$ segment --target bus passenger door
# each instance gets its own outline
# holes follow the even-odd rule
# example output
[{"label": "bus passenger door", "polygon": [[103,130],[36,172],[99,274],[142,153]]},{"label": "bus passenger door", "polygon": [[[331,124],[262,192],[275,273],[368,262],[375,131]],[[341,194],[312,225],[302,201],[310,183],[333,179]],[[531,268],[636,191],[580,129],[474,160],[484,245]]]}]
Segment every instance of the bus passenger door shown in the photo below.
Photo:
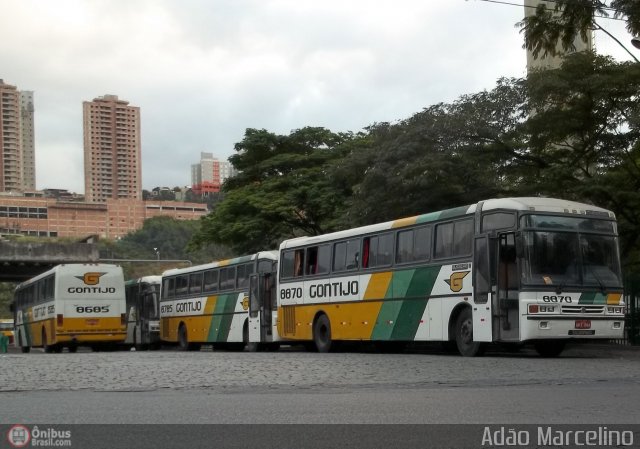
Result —
[{"label": "bus passenger door", "polygon": [[473,282],[474,291],[472,308],[473,332],[473,340],[479,342],[492,342],[492,295],[490,261],[489,238],[486,234],[475,238],[474,247]]},{"label": "bus passenger door", "polygon": [[250,275],[249,300],[249,342],[255,342],[264,343],[273,341],[272,320],[272,305],[274,305],[275,293],[273,280],[275,279],[273,274],[261,272]]},{"label": "bus passenger door", "polygon": [[258,343],[262,342],[261,333],[261,314],[260,312],[262,308],[262,293],[259,288],[264,273],[252,273],[249,278],[249,306],[248,329],[248,343]]},{"label": "bus passenger door", "polygon": [[495,309],[499,318],[497,323],[498,327],[498,333],[500,340],[519,340],[519,279],[517,267],[516,246],[515,234],[512,232],[499,235],[498,250],[497,291]]}]

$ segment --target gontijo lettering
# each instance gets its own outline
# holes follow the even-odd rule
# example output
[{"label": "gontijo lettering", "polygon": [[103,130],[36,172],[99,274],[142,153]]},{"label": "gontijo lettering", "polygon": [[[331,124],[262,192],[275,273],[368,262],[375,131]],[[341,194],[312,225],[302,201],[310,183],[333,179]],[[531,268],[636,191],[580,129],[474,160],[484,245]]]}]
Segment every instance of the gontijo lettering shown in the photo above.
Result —
[{"label": "gontijo lettering", "polygon": [[359,289],[358,281],[340,282],[335,282],[312,285],[309,288],[309,294],[310,298],[318,298],[344,296],[358,295]]}]

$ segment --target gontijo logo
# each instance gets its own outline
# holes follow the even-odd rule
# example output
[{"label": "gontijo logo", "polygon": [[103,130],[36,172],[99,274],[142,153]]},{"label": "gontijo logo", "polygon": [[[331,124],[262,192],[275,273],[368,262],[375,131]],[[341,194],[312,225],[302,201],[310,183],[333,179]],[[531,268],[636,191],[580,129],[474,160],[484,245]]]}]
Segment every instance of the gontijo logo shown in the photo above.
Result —
[{"label": "gontijo logo", "polygon": [[446,278],[445,281],[450,287],[451,291],[458,292],[462,290],[463,286],[463,280],[469,273],[469,271],[463,271],[461,272],[453,272],[448,280]]},{"label": "gontijo logo", "polygon": [[90,285],[91,286],[99,284],[100,278],[102,276],[107,273],[101,272],[88,272],[81,276],[77,276],[75,277],[83,281],[86,285]]},{"label": "gontijo logo", "polygon": [[18,448],[22,448],[27,446],[31,439],[31,436],[28,428],[22,425],[15,425],[10,428],[7,434],[7,440],[13,447]]}]

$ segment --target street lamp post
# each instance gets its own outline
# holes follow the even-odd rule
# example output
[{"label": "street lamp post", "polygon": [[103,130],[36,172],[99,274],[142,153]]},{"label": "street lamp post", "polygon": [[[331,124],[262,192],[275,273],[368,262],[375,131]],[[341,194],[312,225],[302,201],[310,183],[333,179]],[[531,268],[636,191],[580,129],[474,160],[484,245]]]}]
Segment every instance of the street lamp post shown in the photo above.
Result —
[{"label": "street lamp post", "polygon": [[156,254],[157,260],[160,260],[160,250],[159,252],[158,248],[154,248],[156,247],[153,248]]}]

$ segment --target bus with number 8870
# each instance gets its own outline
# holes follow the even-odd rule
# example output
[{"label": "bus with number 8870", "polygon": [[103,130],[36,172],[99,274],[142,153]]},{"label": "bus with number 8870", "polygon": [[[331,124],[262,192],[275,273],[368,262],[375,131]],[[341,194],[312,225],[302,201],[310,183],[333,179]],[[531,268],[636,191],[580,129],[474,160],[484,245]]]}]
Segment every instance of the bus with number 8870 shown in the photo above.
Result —
[{"label": "bus with number 8870", "polygon": [[[471,205],[323,235],[285,240],[280,246],[277,294],[278,333],[283,342],[303,342],[321,352],[330,351],[343,341],[369,341],[384,349],[398,349],[414,341],[441,341],[446,348],[456,350],[465,356],[481,355],[487,343],[496,342],[518,345],[531,342],[542,356],[558,356],[570,339],[614,339],[623,337],[624,311],[616,218],[611,211],[586,204],[552,198],[505,198],[485,200]],[[259,287],[269,279],[266,272],[254,282]],[[256,287],[251,293],[259,298],[266,289]]]}]

